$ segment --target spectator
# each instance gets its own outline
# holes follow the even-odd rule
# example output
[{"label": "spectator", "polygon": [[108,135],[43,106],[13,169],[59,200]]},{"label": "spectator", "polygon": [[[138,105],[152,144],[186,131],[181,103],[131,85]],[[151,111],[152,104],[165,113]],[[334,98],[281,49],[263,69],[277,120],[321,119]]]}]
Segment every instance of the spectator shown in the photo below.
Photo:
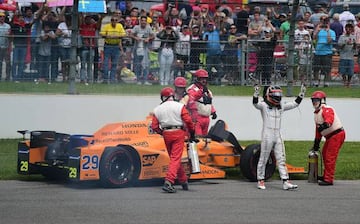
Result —
[{"label": "spectator", "polygon": [[326,105],[326,94],[322,91],[316,91],[312,94],[311,101],[312,99],[312,104],[315,110],[314,113],[314,119],[316,128],[314,144],[312,150],[317,151],[319,150],[322,137],[324,136],[326,140],[323,146],[322,151],[322,157],[324,164],[323,176],[318,184],[321,186],[326,186],[333,185],[335,172],[336,162],[340,149],[344,142],[345,138],[345,132],[341,122],[335,111],[335,109],[330,106]]},{"label": "spectator", "polygon": [[159,73],[160,85],[165,86],[163,85],[168,85],[170,84],[171,76],[171,69],[174,59],[175,55],[174,54],[174,50],[175,44],[179,37],[178,36],[171,26],[166,26],[166,28],[158,33],[156,36],[161,40],[161,45],[159,55],[159,62],[160,66]]},{"label": "spectator", "polygon": [[[52,40],[51,45],[51,57],[50,61],[51,67],[51,82],[53,82],[57,80],[59,72],[59,67],[58,67],[60,55],[59,49],[60,49],[58,44],[57,35],[56,38]],[[43,22],[44,22],[48,23],[51,30],[52,31],[55,33],[59,24],[58,19],[58,18],[55,12],[51,11],[50,11],[42,17]]]},{"label": "spectator", "polygon": [[275,46],[277,42],[277,38],[272,29],[268,28],[264,30],[265,35],[262,41],[257,42],[257,46],[259,47],[257,57],[258,55],[258,65],[261,76],[261,79],[262,85],[270,85],[271,83],[270,79],[271,79],[272,70],[273,66],[273,58]]},{"label": "spectator", "polygon": [[32,11],[30,7],[30,10],[26,10],[28,15],[29,21],[31,25],[31,32],[30,36],[31,36],[30,42],[30,46],[31,60],[30,67],[31,73],[36,76],[35,77],[39,75],[39,64],[40,62],[38,58],[40,45],[40,38],[41,32],[43,28],[42,23],[42,17],[45,10],[45,8],[42,4],[39,9],[34,13]]},{"label": "spectator", "polygon": [[239,33],[246,34],[247,36],[249,20],[250,13],[249,15],[250,7],[248,5],[244,5],[241,11],[237,13],[237,19],[235,23],[238,31]]},{"label": "spectator", "polygon": [[212,72],[211,73],[209,79],[212,82],[216,85],[220,85],[221,83],[221,76],[222,78],[221,69],[221,62],[220,58],[222,53],[220,43],[220,31],[215,27],[215,23],[210,21],[207,25],[207,29],[203,34],[203,38],[206,42],[206,66],[207,70]]},{"label": "spectator", "polygon": [[325,12],[324,14],[322,7],[320,5],[316,5],[314,9],[315,13],[312,14],[309,19],[309,22],[314,25],[314,30],[317,27],[320,22],[320,18],[322,17],[326,17],[328,16]]},{"label": "spectator", "polygon": [[188,66],[190,51],[190,30],[188,26],[189,25],[183,25],[181,29],[181,32],[178,33],[179,38],[175,45],[176,59],[176,63],[173,65],[175,66],[174,71],[174,77],[175,79],[178,75],[179,71],[180,71],[180,76],[184,77],[185,75],[185,71]]},{"label": "spectator", "polygon": [[335,43],[333,44],[337,44],[339,37],[343,34],[344,28],[340,22],[339,21],[339,14],[337,13],[336,12],[333,16],[333,20],[330,25],[330,29],[334,30],[334,31],[336,35]]},{"label": "spectator", "polygon": [[5,80],[8,81],[10,80],[10,66],[11,68],[10,61],[10,43],[9,36],[11,32],[11,27],[7,22],[6,24],[5,19],[6,15],[5,12],[1,10],[0,13],[0,73],[0,82],[3,75],[3,69],[2,65],[4,60],[6,66],[5,71]]},{"label": "spectator", "polygon": [[264,19],[263,27],[262,25],[261,38],[264,39],[265,37],[265,31],[267,31],[267,33],[272,32],[270,33],[275,33],[276,29],[272,24],[270,19],[266,17]]},{"label": "spectator", "polygon": [[310,20],[311,13],[309,12],[305,12],[303,18],[303,20],[305,24],[305,29],[308,30],[311,36],[311,38],[314,30],[314,24],[311,23]]},{"label": "spectator", "polygon": [[147,81],[149,62],[149,46],[152,40],[154,39],[155,35],[151,27],[147,22],[147,16],[140,16],[140,25],[136,25],[132,30],[129,36],[134,39],[135,43],[133,54],[134,71],[137,77],[137,84],[139,85],[143,84],[147,85],[151,85],[151,83]]},{"label": "spectator", "polygon": [[124,28],[126,32],[126,37],[125,35],[122,39],[122,47],[124,48],[125,54],[123,57],[124,61],[124,64],[127,66],[125,67],[131,68],[132,66],[132,55],[134,47],[134,40],[130,37],[131,35],[132,30],[134,27],[131,22],[131,20],[130,16],[126,16],[124,21],[123,28]]},{"label": "spectator", "polygon": [[350,9],[349,10],[349,6],[346,2],[343,6],[343,10],[345,10],[341,13],[340,13],[339,17],[339,21],[342,25],[345,30],[345,25],[349,23],[353,24],[354,25],[355,25],[355,21],[356,21],[354,14],[349,11]]},{"label": "spectator", "polygon": [[67,14],[66,16],[65,14],[65,21],[60,23],[56,31],[56,34],[58,38],[58,43],[60,47],[59,50],[61,61],[62,74],[63,78],[63,82],[67,81],[69,77],[70,69],[70,51],[71,45],[72,25],[72,16]]},{"label": "spectator", "polygon": [[183,168],[181,165],[181,158],[183,153],[185,137],[187,133],[184,128],[186,127],[190,134],[190,140],[195,141],[194,132],[194,125],[184,104],[174,101],[174,90],[169,87],[161,89],[161,99],[162,103],[154,109],[154,115],[151,124],[151,128],[157,133],[162,135],[169,155],[170,160],[167,173],[165,178],[165,182],[162,188],[166,193],[174,193],[177,191],[173,186],[177,178],[183,190],[188,190],[188,184],[187,177]]},{"label": "spectator", "polygon": [[238,54],[240,41],[246,39],[246,35],[242,35],[242,34],[237,32],[236,26],[234,24],[230,26],[230,30],[228,35],[227,36],[227,41],[225,45],[223,54],[224,56],[224,63],[226,78],[229,82],[229,84],[235,84],[236,81],[238,81],[239,75],[239,68],[238,70],[239,61]]},{"label": "spectator", "polygon": [[97,32],[100,28],[101,24],[101,17],[99,16],[96,21],[92,16],[88,15],[84,17],[81,17],[79,29],[79,33],[82,42],[80,52],[81,63],[80,78],[81,82],[87,85],[89,81],[92,82],[96,78],[94,74],[93,67],[95,68],[97,66],[94,62],[95,55],[95,51],[97,51]]},{"label": "spectator", "polygon": [[208,133],[208,129],[210,121],[210,115],[213,120],[217,118],[216,110],[212,103],[213,97],[212,93],[207,87],[208,82],[207,81],[209,76],[207,71],[202,69],[198,69],[194,74],[195,78],[195,82],[187,88],[188,98],[189,96],[188,103],[188,108],[193,121],[195,124],[195,134],[199,136],[206,136]]},{"label": "spectator", "polygon": [[24,15],[20,14],[16,15],[14,15],[11,25],[12,34],[13,38],[13,52],[12,75],[13,81],[18,82],[23,79],[25,78],[24,75],[25,63],[27,48],[28,39],[27,38],[30,31],[31,26],[30,24],[26,24],[24,20]]},{"label": "spectator", "polygon": [[200,26],[196,25],[193,25],[191,30],[191,34],[190,41],[191,39],[190,58],[190,70],[197,70],[199,69],[200,61],[200,55],[204,50],[205,52],[205,46],[202,37],[202,35],[200,30]]},{"label": "spectator", "polygon": [[319,73],[320,71],[325,75],[324,82],[324,87],[328,87],[328,83],[331,79],[331,72],[333,49],[333,41],[335,41],[336,35],[334,31],[330,29],[329,18],[324,18],[322,22],[318,25],[314,32],[314,40],[316,41],[314,57],[313,65],[313,69],[315,82],[315,86],[320,86],[320,78]]},{"label": "spectator", "polygon": [[189,27],[191,28],[196,25],[197,26],[198,26],[200,30],[199,30],[201,33],[204,25],[204,21],[202,17],[201,16],[201,11],[200,7],[197,7],[197,6],[193,8],[193,13],[192,11],[191,18],[189,23]]},{"label": "spectator", "polygon": [[[203,23],[204,26],[206,26],[211,20],[212,16],[210,15],[209,6],[208,4],[202,4],[200,5],[201,11],[201,16]],[[201,29],[202,31],[205,27],[202,27]]]},{"label": "spectator", "polygon": [[310,34],[305,34],[302,39],[296,46],[296,48],[298,52],[299,64],[299,77],[301,81],[301,83],[305,83],[308,77],[308,74],[310,74],[310,68],[309,64],[311,63],[312,47],[312,42],[310,36]]},{"label": "spectator", "polygon": [[354,28],[354,33],[356,38],[357,52],[357,56],[358,54],[357,61],[359,65],[360,63],[360,56],[359,58],[360,54],[360,12],[356,15],[356,19],[357,23],[355,27]]},{"label": "spectator", "polygon": [[[118,20],[116,16],[111,16],[111,22],[102,26],[100,33],[101,36],[105,39],[104,50],[103,73],[104,71],[103,83],[115,83],[116,72],[119,59],[120,55],[120,52],[123,52],[121,41],[122,37],[126,36],[126,32],[123,27],[122,24],[118,23]],[[111,62],[110,78],[109,75],[109,61]]]},{"label": "spectator", "polygon": [[351,24],[346,24],[345,27],[345,33],[341,35],[338,42],[340,57],[339,67],[339,71],[342,76],[344,85],[346,87],[350,87],[351,79],[354,73],[354,57],[356,46],[356,37],[354,34],[354,26]]},{"label": "spectator", "polygon": [[139,25],[139,14],[140,16],[139,9],[137,7],[133,7],[131,10],[130,14],[131,22],[132,26],[134,27],[135,25]]},{"label": "spectator", "polygon": [[49,59],[51,59],[51,50],[52,40],[56,39],[56,34],[51,30],[50,26],[47,22],[43,22],[42,25],[43,27],[41,31],[40,38],[40,43],[38,53],[38,57],[39,67],[38,65],[39,71],[39,80],[35,80],[36,84],[39,81],[46,81],[49,85],[51,82],[51,78],[49,78],[49,72],[50,66]]},{"label": "spectator", "polygon": [[174,4],[170,3],[169,2],[166,12],[164,13],[164,17],[165,25],[167,25],[171,26],[176,29],[181,27],[182,23],[181,19],[179,17],[179,12],[177,8],[176,8]]},{"label": "spectator", "polygon": [[256,71],[256,67],[258,62],[257,53],[257,47],[255,46],[257,41],[261,39],[261,35],[263,23],[261,19],[260,18],[260,13],[257,12],[253,14],[254,19],[249,23],[248,32],[248,60],[247,58],[248,70],[249,76],[252,76]]},{"label": "spectator", "polygon": [[288,48],[289,37],[290,25],[291,13],[288,13],[287,17],[286,15],[286,19],[280,26],[280,39],[284,41],[283,43],[286,49]]}]

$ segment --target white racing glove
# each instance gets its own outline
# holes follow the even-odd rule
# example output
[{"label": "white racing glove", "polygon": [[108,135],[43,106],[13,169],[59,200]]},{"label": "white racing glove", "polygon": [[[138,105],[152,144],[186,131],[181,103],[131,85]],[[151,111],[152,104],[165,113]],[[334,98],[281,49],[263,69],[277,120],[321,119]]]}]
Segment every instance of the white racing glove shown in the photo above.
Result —
[{"label": "white racing glove", "polygon": [[305,84],[302,84],[300,88],[300,92],[298,96],[301,98],[304,98],[306,92],[306,88]]},{"label": "white racing glove", "polygon": [[253,96],[257,98],[259,97],[260,91],[260,86],[259,85],[255,85],[254,88],[254,95]]}]

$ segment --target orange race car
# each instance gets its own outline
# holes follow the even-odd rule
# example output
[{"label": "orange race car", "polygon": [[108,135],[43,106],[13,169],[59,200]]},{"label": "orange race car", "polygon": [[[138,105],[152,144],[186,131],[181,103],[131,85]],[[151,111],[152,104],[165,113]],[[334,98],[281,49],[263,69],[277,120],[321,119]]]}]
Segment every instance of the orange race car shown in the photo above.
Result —
[{"label": "orange race car", "polygon": [[[140,121],[113,123],[104,126],[92,135],[73,135],[58,133],[54,131],[17,131],[25,137],[18,145],[18,155],[17,170],[20,175],[41,174],[48,178],[54,179],[64,178],[77,181],[99,180],[104,187],[125,187],[140,181],[161,178],[165,177],[168,168],[169,158],[162,136],[153,132],[151,128],[151,115],[144,120]],[[210,130],[208,135],[200,138],[197,144],[201,173],[190,174],[191,166],[187,154],[186,143],[184,147],[182,163],[192,179],[225,178],[224,168],[239,167],[245,177],[252,181],[256,181],[256,168],[260,150],[260,144],[249,145],[244,149],[238,142],[235,136],[230,132],[226,130],[226,123],[220,119]],[[266,167],[266,178],[271,178],[277,165],[273,153]],[[304,168],[293,167],[288,165],[289,173],[304,173]],[[30,133],[30,139],[25,139],[26,133]]]}]

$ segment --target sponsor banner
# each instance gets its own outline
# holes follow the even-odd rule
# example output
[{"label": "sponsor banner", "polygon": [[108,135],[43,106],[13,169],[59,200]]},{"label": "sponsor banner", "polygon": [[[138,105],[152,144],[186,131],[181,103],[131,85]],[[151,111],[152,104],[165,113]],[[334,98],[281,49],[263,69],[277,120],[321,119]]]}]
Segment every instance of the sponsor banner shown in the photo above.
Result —
[{"label": "sponsor banner", "polygon": [[106,4],[104,0],[79,0],[78,11],[80,12],[84,12],[101,13],[106,13]]},{"label": "sponsor banner", "polygon": [[73,6],[73,0],[47,0],[48,6],[51,7],[66,6]]}]

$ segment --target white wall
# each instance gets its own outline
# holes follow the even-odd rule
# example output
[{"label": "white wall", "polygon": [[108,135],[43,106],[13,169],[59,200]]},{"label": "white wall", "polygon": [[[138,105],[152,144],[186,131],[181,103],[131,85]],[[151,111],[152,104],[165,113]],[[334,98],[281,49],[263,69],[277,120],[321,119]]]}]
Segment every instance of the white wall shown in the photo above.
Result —
[{"label": "white wall", "polygon": [[[107,123],[123,121],[140,120],[144,119],[148,114],[160,101],[159,96],[123,96],[55,95],[6,95],[0,95],[1,108],[0,125],[0,138],[16,138],[21,137],[16,130],[52,130],[72,134],[91,134]],[[252,97],[215,97],[214,102],[218,115],[218,119],[222,119],[228,123],[229,128],[239,140],[256,140],[260,139],[261,126],[262,124],[260,112],[252,106]],[[285,112],[282,122],[283,131],[283,136],[285,140],[314,140],[313,110],[310,99],[306,98],[298,108]],[[360,136],[357,131],[360,126],[360,99],[328,99],[328,103],[336,108],[338,114],[342,121],[346,131],[348,141],[360,141]],[[286,102],[295,98],[284,98]]]}]

